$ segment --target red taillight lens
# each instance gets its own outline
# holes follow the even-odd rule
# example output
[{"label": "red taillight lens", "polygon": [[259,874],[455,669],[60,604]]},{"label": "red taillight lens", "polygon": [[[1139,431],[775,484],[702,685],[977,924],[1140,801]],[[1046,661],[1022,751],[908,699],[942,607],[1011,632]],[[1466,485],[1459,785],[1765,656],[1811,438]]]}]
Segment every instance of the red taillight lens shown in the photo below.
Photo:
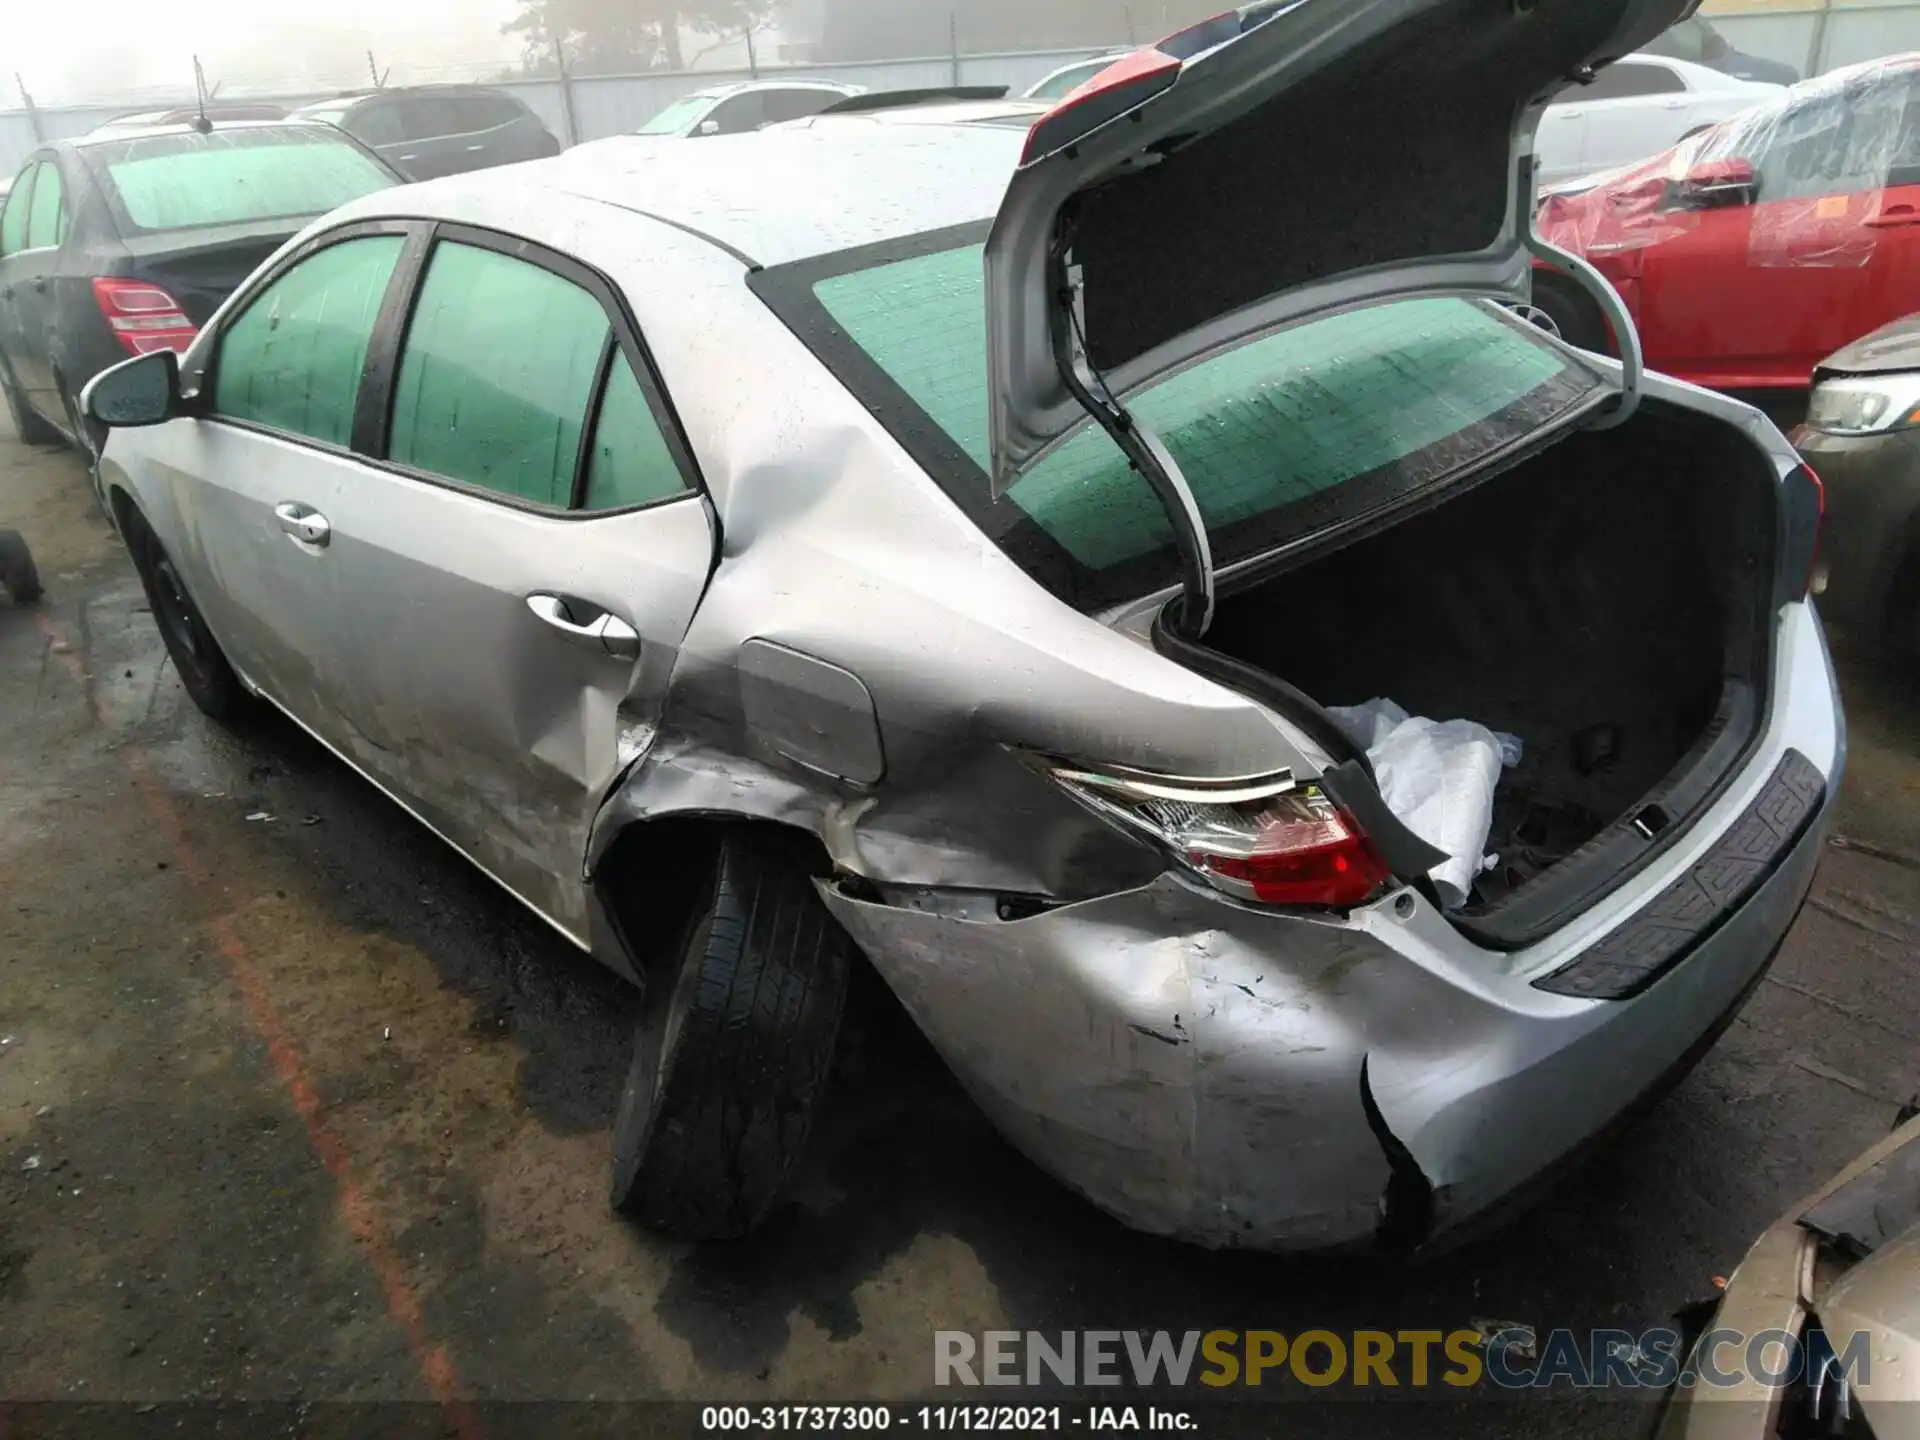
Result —
[{"label": "red taillight lens", "polygon": [[100,311],[125,349],[134,356],[164,349],[185,351],[197,335],[197,328],[167,291],[149,282],[96,276],[91,283]]},{"label": "red taillight lens", "polygon": [[1252,898],[1263,903],[1282,905],[1349,907],[1365,900],[1392,876],[1366,834],[1348,817],[1316,794],[1325,812],[1314,816],[1270,812],[1266,825],[1251,854],[1229,854],[1200,850],[1190,851],[1188,861],[1197,871],[1249,888]]},{"label": "red taillight lens", "polygon": [[1091,808],[1153,839],[1170,855],[1218,889],[1263,904],[1347,908],[1364,902],[1393,877],[1375,846],[1356,821],[1314,785],[1296,785],[1289,777],[1255,778],[1247,781],[1197,782],[1131,774],[1124,775],[1053,766],[1053,778]]}]

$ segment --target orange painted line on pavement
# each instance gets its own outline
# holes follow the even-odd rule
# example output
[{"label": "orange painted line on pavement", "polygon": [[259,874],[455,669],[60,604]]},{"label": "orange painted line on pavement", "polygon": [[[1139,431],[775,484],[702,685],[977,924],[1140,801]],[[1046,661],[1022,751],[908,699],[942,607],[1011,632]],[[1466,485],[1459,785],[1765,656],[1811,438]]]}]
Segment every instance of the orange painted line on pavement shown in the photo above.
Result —
[{"label": "orange painted line on pavement", "polygon": [[[460,1440],[483,1440],[483,1432],[449,1353],[428,1331],[418,1297],[397,1254],[393,1250],[377,1210],[354,1175],[349,1151],[327,1121],[323,1106],[258,969],[239,937],[229,912],[211,918],[209,928],[273,1065],[305,1124],[309,1142],[336,1187],[341,1214],[378,1281],[386,1305],[426,1383]],[[179,814],[151,770],[143,750],[131,742],[119,750],[135,788],[141,793],[173,849],[178,867],[196,887],[205,887],[208,878],[185,834]],[[43,615],[36,614],[36,624],[84,688],[85,673],[57,628]],[[111,728],[98,696],[88,692],[95,719],[102,729]]]}]

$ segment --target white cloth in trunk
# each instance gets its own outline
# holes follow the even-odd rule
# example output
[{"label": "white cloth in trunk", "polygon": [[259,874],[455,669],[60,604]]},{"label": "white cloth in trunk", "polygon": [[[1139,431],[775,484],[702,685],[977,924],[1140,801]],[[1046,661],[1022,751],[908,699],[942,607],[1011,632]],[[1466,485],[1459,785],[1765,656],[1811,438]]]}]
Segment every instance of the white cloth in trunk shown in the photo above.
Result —
[{"label": "white cloth in trunk", "polygon": [[1484,849],[1491,828],[1494,794],[1502,766],[1517,763],[1522,748],[1518,737],[1495,733],[1487,727],[1465,719],[1441,722],[1412,715],[1389,699],[1376,698],[1356,707],[1328,707],[1331,714],[1363,745],[1374,768],[1382,798],[1398,818],[1417,835],[1450,857],[1428,873],[1444,905],[1451,910],[1466,904],[1475,875],[1483,868]]}]

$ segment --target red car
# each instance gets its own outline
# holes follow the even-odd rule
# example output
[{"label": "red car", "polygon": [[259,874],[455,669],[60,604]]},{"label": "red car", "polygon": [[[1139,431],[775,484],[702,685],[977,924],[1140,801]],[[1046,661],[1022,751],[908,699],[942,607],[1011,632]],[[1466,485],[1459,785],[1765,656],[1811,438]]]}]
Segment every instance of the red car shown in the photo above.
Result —
[{"label": "red car", "polygon": [[[1920,54],[1851,67],[1801,84],[1743,115],[1721,123],[1638,165],[1546,193],[1535,221],[1540,236],[1589,260],[1613,283],[1636,321],[1649,367],[1716,389],[1803,390],[1824,356],[1920,305]],[[1569,341],[1588,349],[1608,349],[1611,339],[1597,307],[1564,274],[1536,269],[1535,304]]]}]

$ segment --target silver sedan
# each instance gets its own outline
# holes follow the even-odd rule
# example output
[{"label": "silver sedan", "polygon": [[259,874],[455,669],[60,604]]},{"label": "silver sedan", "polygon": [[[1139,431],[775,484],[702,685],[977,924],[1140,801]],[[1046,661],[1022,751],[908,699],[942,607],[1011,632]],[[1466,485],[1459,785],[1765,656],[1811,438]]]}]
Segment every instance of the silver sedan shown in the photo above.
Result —
[{"label": "silver sedan", "polygon": [[[1543,0],[1529,7],[1309,0],[1209,22],[1036,123],[793,127],[681,148],[615,141],[540,163],[377,193],[312,225],[243,285],[184,356],[143,356],[99,378],[84,403],[111,432],[101,478],[186,688],[216,718],[261,698],[285,711],[565,935],[649,991],[615,1138],[614,1201],[649,1223],[690,1234],[741,1234],[775,1203],[824,1090],[850,966],[865,956],[1007,1136],[1064,1181],[1133,1225],[1219,1247],[1429,1246],[1526,1189],[1686,1070],[1755,986],[1808,889],[1845,758],[1842,718],[1808,586],[1820,516],[1819,483],[1756,411],[1642,372],[1630,322],[1603,280],[1529,234],[1531,131],[1565,73],[1651,39],[1687,0]],[[1450,850],[1376,746],[1329,710],[1375,700],[1512,737],[1479,842]],[[1614,319],[1621,360],[1578,352],[1515,318],[1535,257],[1581,278]],[[1296,139],[1342,115],[1342,163]]]}]

